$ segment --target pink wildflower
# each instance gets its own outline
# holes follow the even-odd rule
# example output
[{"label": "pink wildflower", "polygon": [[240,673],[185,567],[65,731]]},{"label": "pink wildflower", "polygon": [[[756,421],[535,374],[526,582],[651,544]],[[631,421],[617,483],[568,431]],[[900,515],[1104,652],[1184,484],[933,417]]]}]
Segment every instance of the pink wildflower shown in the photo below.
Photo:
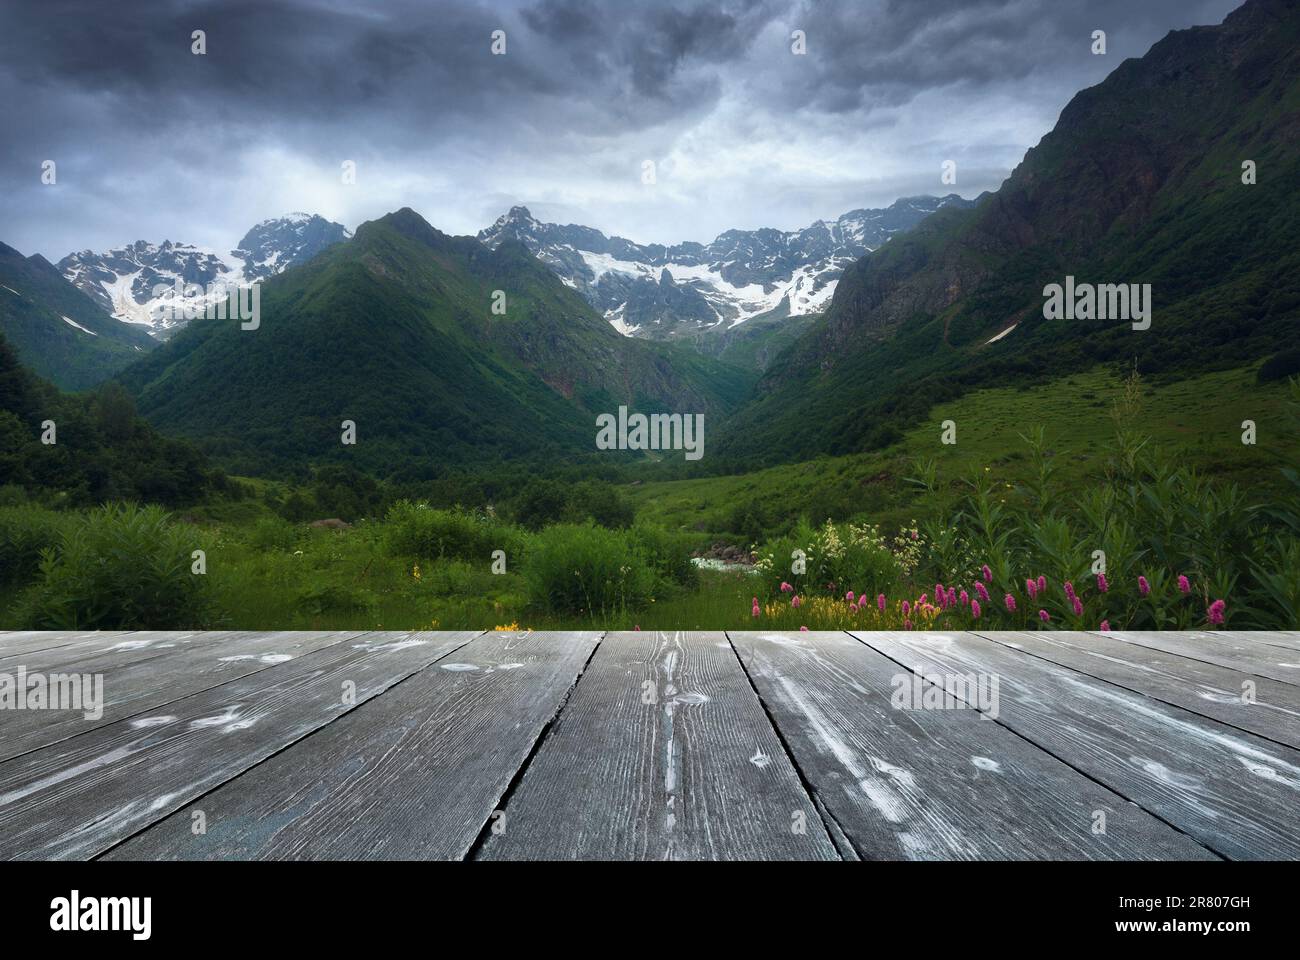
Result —
[{"label": "pink wildflower", "polygon": [[1185,575],[1179,575],[1177,581],[1180,592],[1184,594],[1188,594],[1191,592],[1191,588],[1189,580]]},{"label": "pink wildflower", "polygon": [[968,606],[970,602],[969,595],[966,590],[962,590],[959,597],[959,602],[964,606]]},{"label": "pink wildflower", "polygon": [[1110,625],[1108,620],[1102,620],[1099,627],[1102,632],[1110,632]]},{"label": "pink wildflower", "polygon": [[1108,590],[1108,583],[1104,573],[1098,573],[1096,577],[1098,591],[1105,594]]},{"label": "pink wildflower", "polygon": [[1218,625],[1224,623],[1225,601],[1221,599],[1217,599],[1209,605],[1207,612],[1207,618],[1211,624]]},{"label": "pink wildflower", "polygon": [[978,600],[972,600],[970,605],[973,618],[977,620],[981,617],[981,608]]},{"label": "pink wildflower", "polygon": [[976,581],[974,585],[977,592],[982,600],[989,602],[990,598],[989,594],[982,581]]},{"label": "pink wildflower", "polygon": [[886,595],[882,593],[877,597],[877,607],[882,614],[886,609]]},{"label": "pink wildflower", "polygon": [[1047,587],[1047,580],[1044,575],[1040,575],[1037,582],[1038,590],[1040,592],[1046,591]]},{"label": "pink wildflower", "polygon": [[926,604],[928,601],[928,593],[922,593],[918,599],[918,603],[922,605]]},{"label": "pink wildflower", "polygon": [[985,582],[992,582],[992,572],[989,566],[986,563],[982,568],[982,574]]},{"label": "pink wildflower", "polygon": [[1038,616],[1041,622],[1050,622],[1050,616],[1045,609],[1040,609],[1038,612]]},{"label": "pink wildflower", "polygon": [[1066,596],[1071,600],[1075,599],[1075,591],[1071,581],[1065,581],[1063,584],[1063,589]]},{"label": "pink wildflower", "polygon": [[911,607],[909,601],[903,601],[901,607],[902,612],[905,618],[909,615]]},{"label": "pink wildflower", "polygon": [[1025,582],[1027,592],[1030,599],[1035,599],[1037,592],[1037,586],[1035,581],[1031,579],[1027,579]]},{"label": "pink wildflower", "polygon": [[904,630],[912,630],[912,623],[910,619],[904,619]]},{"label": "pink wildflower", "polygon": [[780,586],[781,592],[785,593],[789,593],[793,591],[793,587],[787,582],[783,581]]},{"label": "pink wildflower", "polygon": [[1142,596],[1147,596],[1150,592],[1150,586],[1147,580],[1144,576],[1139,576],[1138,579],[1139,591]]},{"label": "pink wildflower", "polygon": [[799,608],[801,604],[800,596],[794,595],[791,600],[791,604],[793,608]]},{"label": "pink wildflower", "polygon": [[1076,595],[1071,598],[1072,602],[1072,607],[1076,616],[1082,616],[1083,612],[1083,605],[1081,601]]},{"label": "pink wildflower", "polygon": [[810,629],[806,626],[801,626],[800,629],[801,632],[806,632]]},{"label": "pink wildflower", "polygon": [[1016,612],[1016,604],[1014,596],[1010,593],[1006,593],[1004,600],[1006,607],[1009,612]]},{"label": "pink wildflower", "polygon": [[850,590],[846,593],[845,600],[851,604],[855,601],[855,592]]}]

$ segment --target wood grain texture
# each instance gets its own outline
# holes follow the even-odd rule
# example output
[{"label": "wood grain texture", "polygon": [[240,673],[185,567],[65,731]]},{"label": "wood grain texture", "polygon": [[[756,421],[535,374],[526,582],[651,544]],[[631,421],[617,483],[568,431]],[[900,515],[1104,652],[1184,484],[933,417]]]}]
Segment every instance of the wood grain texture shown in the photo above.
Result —
[{"label": "wood grain texture", "polygon": [[[545,726],[554,717],[598,642],[599,633],[495,633],[482,636],[283,751],[145,830],[109,853],[105,859],[461,859],[469,851]],[[206,832],[196,836],[191,829],[196,810],[206,818]]]},{"label": "wood grain texture", "polygon": [[4,669],[4,662],[37,651],[67,645],[79,641],[108,636],[123,639],[130,635],[129,631],[115,632],[108,634],[98,631],[71,632],[59,631],[14,631],[12,632],[0,632],[0,669]]},{"label": "wood grain texture", "polygon": [[78,859],[91,858],[347,712],[472,639],[474,632],[425,634],[372,633],[322,649],[172,703],[157,715],[126,719],[0,763],[0,859]]},{"label": "wood grain texture", "polygon": [[[122,649],[116,646],[78,657],[75,663],[43,668],[51,675],[62,672],[103,676],[102,716],[87,719],[83,710],[0,711],[0,760],[4,760],[114,722],[259,671],[329,645],[357,638],[361,633],[283,632],[279,633],[215,633],[177,637],[174,642],[156,641],[147,648]],[[38,669],[22,661],[29,671]]]},{"label": "wood grain texture", "polygon": [[[866,859],[1218,859],[1206,849],[963,703],[949,701],[950,709],[926,708],[909,671],[846,634],[809,632],[792,634],[732,632],[728,635],[817,799]],[[1106,832],[1094,832],[1098,810],[1106,816]]]},{"label": "wood grain texture", "polygon": [[14,671],[20,664],[30,672],[52,672],[59,671],[82,672],[84,663],[94,660],[101,670],[110,665],[116,666],[145,661],[181,647],[215,645],[229,638],[253,634],[193,631],[189,632],[133,631],[107,633],[103,632],[77,635],[71,642],[31,651],[0,661],[0,669]]},{"label": "wood grain texture", "polygon": [[939,675],[985,671],[999,677],[999,722],[1222,855],[1234,859],[1300,858],[1300,752],[1274,743],[974,635],[922,632],[854,633],[861,641],[917,672]]},{"label": "wood grain texture", "polygon": [[1292,633],[1261,631],[1211,631],[1211,635],[1229,640],[1243,640],[1272,646],[1276,646],[1291,650],[1300,651],[1300,634]]},{"label": "wood grain texture", "polygon": [[1160,631],[1113,631],[1108,634],[1119,640],[1229,668],[1241,672],[1300,686],[1300,654],[1294,655],[1284,648],[1238,639],[1231,633],[1216,634],[1200,632],[1180,633]]},{"label": "wood grain texture", "polygon": [[504,832],[489,835],[477,853],[484,859],[836,859],[836,850],[723,633],[677,634],[634,632],[606,636],[560,715],[506,802]]},{"label": "wood grain texture", "polygon": [[43,631],[0,632],[0,661],[7,661],[17,657],[27,656],[37,651],[50,649],[85,641],[104,640],[109,643],[120,642],[131,635],[132,631],[108,632],[95,631],[73,632]]},{"label": "wood grain texture", "polygon": [[1300,748],[1300,687],[1111,638],[1106,634],[1063,631],[1021,633],[1008,631],[978,632],[986,638],[1159,700],[1296,748]]}]

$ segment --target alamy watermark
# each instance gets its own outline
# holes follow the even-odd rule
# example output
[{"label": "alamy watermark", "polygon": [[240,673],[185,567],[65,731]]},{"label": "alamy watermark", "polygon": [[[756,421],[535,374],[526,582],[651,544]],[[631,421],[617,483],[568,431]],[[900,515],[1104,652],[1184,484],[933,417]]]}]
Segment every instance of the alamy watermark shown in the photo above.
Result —
[{"label": "alamy watermark", "polygon": [[975,709],[987,714],[991,719],[996,719],[999,711],[999,678],[996,674],[978,673],[960,674],[912,673],[896,673],[891,679],[891,704],[894,709],[904,710]]},{"label": "alamy watermark", "polygon": [[704,444],[704,414],[628,414],[626,406],[619,406],[617,415],[605,413],[596,416],[597,428],[596,447],[601,450],[684,450],[686,461],[702,459]]},{"label": "alamy watermark", "polygon": [[86,720],[99,720],[103,714],[103,674],[28,673],[25,667],[18,666],[16,673],[0,672],[0,710],[61,710],[82,711]]},{"label": "alamy watermark", "polygon": [[256,330],[260,325],[260,284],[230,284],[219,280],[210,282],[206,287],[196,283],[185,283],[178,277],[173,284],[157,284],[152,289],[153,299],[163,301],[155,308],[156,319],[164,321],[189,321],[203,317],[207,319],[236,319],[241,321],[241,330]]},{"label": "alamy watermark", "polygon": [[1064,284],[1049,283],[1043,290],[1044,301],[1043,314],[1044,319],[1091,320],[1122,319],[1132,321],[1133,330],[1145,330],[1150,327],[1152,302],[1151,284],[1106,284],[1076,283],[1073,275],[1066,275]]}]

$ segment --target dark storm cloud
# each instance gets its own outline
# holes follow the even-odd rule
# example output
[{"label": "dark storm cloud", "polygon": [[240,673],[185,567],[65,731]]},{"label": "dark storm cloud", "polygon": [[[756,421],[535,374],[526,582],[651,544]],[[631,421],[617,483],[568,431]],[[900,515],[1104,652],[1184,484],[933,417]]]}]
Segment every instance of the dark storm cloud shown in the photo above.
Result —
[{"label": "dark storm cloud", "polygon": [[[1103,78],[1125,56],[1139,55],[1171,28],[1219,21],[1236,0],[927,0],[760,0],[756,2],[577,0],[230,0],[30,0],[0,7],[0,240],[54,257],[85,246],[100,248],[140,238],[232,242],[253,221],[306,206],[349,224],[408,203],[448,230],[473,231],[514,202],[646,240],[708,239],[726,226],[794,226],[908,193],[935,192],[930,154],[961,156],[967,196],[993,186],[1045,131],[1074,92]],[[365,174],[351,192],[338,188],[338,164],[353,158]],[[658,192],[645,190],[638,177],[645,159],[661,165]],[[1086,52],[1092,29],[1106,29],[1111,53],[1095,58]],[[57,188],[39,185],[40,163],[50,158],[60,165]],[[491,33],[506,30],[508,55],[490,55]],[[790,33],[806,31],[808,55],[791,55]],[[207,55],[190,54],[191,31],[206,31]],[[896,158],[916,156],[918,166],[898,169]]]},{"label": "dark storm cloud", "polygon": [[[1073,91],[1086,83],[1097,82],[1124,57],[1142,55],[1153,41],[1175,26],[1220,21],[1240,0],[1090,0],[1086,3],[1059,0],[889,0],[875,5],[845,0],[800,4],[789,21],[807,34],[808,55],[803,59],[785,58],[770,92],[788,105],[804,104],[834,113],[905,104],[922,92],[955,85],[971,91],[1014,83],[1038,74],[1050,90]],[[1107,31],[1107,56],[1094,58],[1090,50],[1092,31]]]}]

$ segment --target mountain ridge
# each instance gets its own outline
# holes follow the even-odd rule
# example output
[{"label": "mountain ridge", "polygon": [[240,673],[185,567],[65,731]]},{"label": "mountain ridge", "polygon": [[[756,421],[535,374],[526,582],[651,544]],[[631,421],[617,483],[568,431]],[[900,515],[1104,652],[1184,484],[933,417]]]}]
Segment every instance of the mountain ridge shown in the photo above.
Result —
[{"label": "mountain ridge", "polygon": [[970,206],[973,202],[950,193],[943,197],[920,196],[901,198],[885,209],[855,209],[832,221],[818,220],[800,230],[784,231],[772,228],[726,230],[710,243],[641,244],[582,225],[539,222],[524,205],[514,206],[477,237],[490,247],[509,237],[520,241],[582,295],[623,334],[648,339],[692,339],[723,334],[753,320],[776,319],[819,312],[828,301],[843,268],[941,208]]}]

